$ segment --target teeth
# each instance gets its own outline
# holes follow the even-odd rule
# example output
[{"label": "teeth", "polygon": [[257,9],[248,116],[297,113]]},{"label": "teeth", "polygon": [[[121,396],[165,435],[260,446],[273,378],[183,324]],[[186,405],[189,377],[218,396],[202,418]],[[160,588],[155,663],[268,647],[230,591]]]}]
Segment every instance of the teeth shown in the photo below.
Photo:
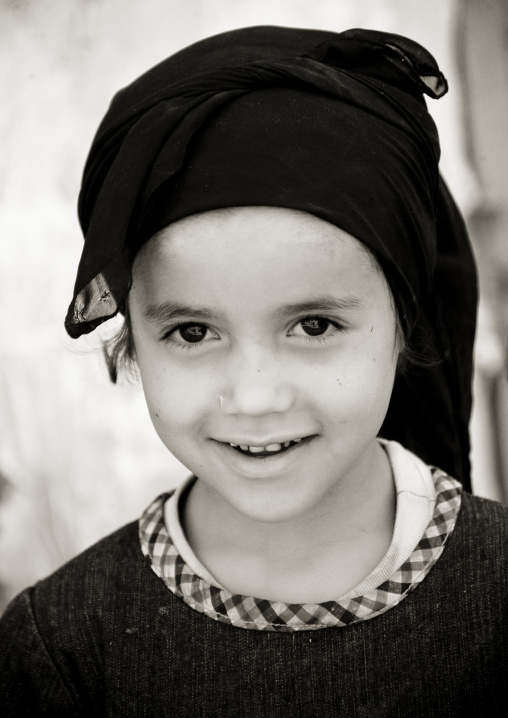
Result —
[{"label": "teeth", "polygon": [[276,443],[270,444],[266,446],[259,446],[239,445],[230,442],[230,446],[234,448],[240,448],[242,451],[254,454],[265,452],[276,452],[281,451],[282,448],[289,448],[290,445],[297,444],[303,440],[299,438],[293,440],[280,443]]}]

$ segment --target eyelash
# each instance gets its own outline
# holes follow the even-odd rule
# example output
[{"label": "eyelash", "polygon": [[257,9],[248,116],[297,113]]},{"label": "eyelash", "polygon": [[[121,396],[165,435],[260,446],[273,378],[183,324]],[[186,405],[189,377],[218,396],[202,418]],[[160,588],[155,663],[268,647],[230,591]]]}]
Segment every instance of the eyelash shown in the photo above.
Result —
[{"label": "eyelash", "polygon": [[161,337],[161,342],[168,344],[180,350],[186,351],[190,351],[198,347],[204,343],[202,342],[196,342],[194,343],[190,342],[186,344],[174,341],[171,337],[178,331],[186,327],[203,327],[207,331],[211,331],[207,325],[197,322],[184,322],[179,324],[168,331]]},{"label": "eyelash", "polygon": [[[300,324],[311,319],[317,319],[325,321],[336,330],[330,335],[328,334],[322,335],[295,335],[308,342],[321,344],[325,344],[332,340],[336,334],[346,331],[344,325],[321,315],[308,315],[303,317],[293,324],[286,336],[296,336],[290,333]],[[183,322],[165,333],[161,338],[160,341],[171,345],[183,351],[190,351],[201,346],[204,342],[196,342],[182,343],[174,341],[171,337],[178,331],[186,327],[202,327],[207,331],[211,331],[207,325],[197,322]]]},{"label": "eyelash", "polygon": [[[300,339],[303,339],[308,342],[321,344],[325,344],[332,340],[337,334],[345,331],[345,326],[336,321],[332,320],[327,317],[319,315],[308,315],[298,320],[292,327],[290,331],[294,330],[298,325],[302,324],[306,321],[314,319],[326,321],[329,326],[333,327],[335,331],[331,334],[317,335],[314,336],[310,335],[298,335]],[[328,328],[324,331],[328,331],[329,327]]]}]

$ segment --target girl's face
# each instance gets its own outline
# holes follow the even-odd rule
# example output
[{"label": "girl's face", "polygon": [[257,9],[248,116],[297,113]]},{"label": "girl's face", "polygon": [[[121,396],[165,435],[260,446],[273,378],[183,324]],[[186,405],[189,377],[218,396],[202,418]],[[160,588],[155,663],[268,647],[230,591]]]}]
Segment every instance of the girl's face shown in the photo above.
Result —
[{"label": "girl's face", "polygon": [[331,224],[305,213],[279,208],[246,207],[209,212],[168,226],[142,248],[135,260],[129,302],[138,363],[148,406],[156,431],[168,449],[222,501],[244,516],[261,521],[282,521],[305,515],[352,482],[366,482],[379,452],[376,437],[385,416],[392,391],[398,355],[396,320],[389,288],[374,260],[357,240]]}]

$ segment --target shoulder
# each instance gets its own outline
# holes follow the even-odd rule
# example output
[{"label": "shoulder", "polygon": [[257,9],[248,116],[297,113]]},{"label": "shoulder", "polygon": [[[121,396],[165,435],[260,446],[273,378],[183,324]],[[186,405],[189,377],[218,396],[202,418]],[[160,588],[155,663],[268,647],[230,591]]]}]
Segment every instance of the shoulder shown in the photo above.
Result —
[{"label": "shoulder", "polygon": [[[489,538],[500,539],[505,541],[508,536],[508,507],[504,506],[499,502],[473,495],[466,491],[462,492],[462,503],[460,515],[461,521],[467,524],[468,528],[475,531],[482,531],[483,535]],[[484,534],[487,528],[488,534]]]},{"label": "shoulder", "polygon": [[0,622],[0,704],[2,715],[17,716],[46,714],[81,715],[82,707],[88,705],[91,711],[95,703],[94,688],[96,681],[90,680],[90,689],[85,697],[77,690],[72,668],[66,654],[73,649],[86,675],[97,674],[100,663],[98,631],[93,629],[97,622],[94,616],[101,613],[100,607],[109,593],[108,584],[121,571],[127,556],[131,556],[130,563],[135,564],[134,538],[136,534],[136,525],[132,524],[121,529],[72,560],[49,577],[24,591],[9,604]]},{"label": "shoulder", "polygon": [[135,562],[140,555],[139,548],[138,521],[134,521],[120,528],[88,548],[69,561],[47,578],[40,582],[36,586],[43,586],[48,584],[66,580],[69,576],[79,576],[95,567],[99,570],[108,571],[113,565],[119,568],[126,562]]},{"label": "shoulder", "polygon": [[134,522],[113,533],[70,561],[50,576],[23,592],[11,602],[0,622],[0,701],[1,715],[38,715],[61,708],[61,715],[93,715],[100,710],[105,664],[109,661],[120,634],[140,630],[144,617],[159,605],[168,592],[146,563],[141,550],[138,535],[138,523]]},{"label": "shoulder", "polygon": [[504,591],[508,590],[508,509],[498,502],[472,495],[464,490],[462,494],[461,506],[455,528],[450,538],[448,550],[456,562],[468,576],[481,576],[486,585],[495,583],[504,585]]},{"label": "shoulder", "polygon": [[41,634],[46,628],[54,632],[55,628],[64,624],[75,625],[81,624],[86,616],[104,613],[114,594],[125,592],[141,580],[142,575],[146,577],[147,569],[140,547],[138,535],[138,522],[133,522],[123,527],[95,544],[68,562],[52,574],[26,590],[13,600],[7,609],[2,620],[2,627],[13,613],[19,618],[23,613],[30,614],[30,620]]},{"label": "shoulder", "polygon": [[68,562],[51,575],[26,590],[13,600],[7,610],[0,626],[0,639],[6,619],[15,612],[18,621],[24,615],[26,621],[36,627],[39,634],[46,643],[65,643],[74,637],[95,641],[94,635],[104,631],[111,625],[113,615],[119,622],[123,615],[135,610],[138,603],[163,588],[162,583],[149,568],[141,550],[138,532],[138,522],[132,522],[101,540]]},{"label": "shoulder", "polygon": [[144,562],[140,549],[137,528],[137,522],[133,522],[116,531],[98,542],[65,564],[55,572],[35,585],[32,590],[34,605],[48,603],[61,605],[63,601],[70,598],[80,604],[89,600],[94,594],[97,599],[97,592],[103,590],[111,582],[117,583],[125,572],[131,572]]},{"label": "shoulder", "polygon": [[31,590],[31,602],[40,627],[61,625],[64,618],[72,625],[82,625],[85,621],[104,617],[112,613],[119,615],[133,609],[135,603],[158,588],[161,583],[150,569],[141,551],[138,530],[138,522],[132,522],[103,539],[67,563],[50,576],[37,584]]}]

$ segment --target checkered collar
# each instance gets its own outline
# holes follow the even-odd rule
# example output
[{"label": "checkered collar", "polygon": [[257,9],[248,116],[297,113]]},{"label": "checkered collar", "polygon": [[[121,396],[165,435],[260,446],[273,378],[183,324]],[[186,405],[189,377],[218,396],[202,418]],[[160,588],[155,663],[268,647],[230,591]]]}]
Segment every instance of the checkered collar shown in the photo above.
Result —
[{"label": "checkered collar", "polygon": [[149,558],[152,569],[171,591],[192,608],[215,620],[246,629],[272,631],[291,631],[312,630],[329,627],[341,627],[372,618],[394,607],[422,582],[442,554],[445,544],[455,525],[461,502],[461,484],[438,469],[432,469],[432,475],[436,489],[437,499],[433,516],[418,544],[407,561],[400,566],[387,581],[362,596],[316,604],[290,604],[234,594],[212,584],[193,573],[178,553],[167,531],[164,520],[164,505],[171,493],[162,494],[144,512],[139,522],[139,534],[143,554]]}]

